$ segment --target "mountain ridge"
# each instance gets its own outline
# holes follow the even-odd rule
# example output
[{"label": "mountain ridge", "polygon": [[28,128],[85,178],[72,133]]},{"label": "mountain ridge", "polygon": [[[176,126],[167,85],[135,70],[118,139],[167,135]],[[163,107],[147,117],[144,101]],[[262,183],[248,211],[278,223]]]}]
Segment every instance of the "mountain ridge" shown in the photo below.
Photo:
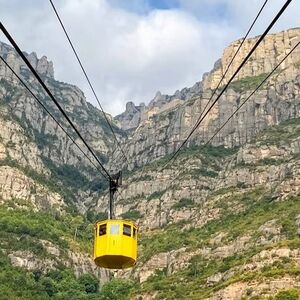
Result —
[{"label": "mountain ridge", "polygon": [[[221,77],[222,73],[226,68],[238,46],[238,42],[234,42],[224,50],[223,57],[211,72],[204,75],[201,92],[190,100],[177,99],[158,107],[144,107],[142,111],[137,110],[136,115],[132,113],[132,120],[136,120],[130,127],[131,138],[123,145],[133,159],[132,166],[137,166],[158,159],[175,151],[180,144],[185,138],[205,107]],[[224,145],[228,147],[238,146],[251,140],[253,136],[268,126],[278,124],[285,120],[299,116],[299,75],[300,50],[298,48],[268,81],[239,112],[216,138],[211,142],[215,145]],[[300,29],[291,29],[267,36],[264,42],[255,52],[241,72],[232,83],[207,117],[189,141],[191,145],[195,144],[199,145],[205,143],[226,120],[233,111],[266,76],[296,43],[300,37]],[[257,38],[247,39],[225,78],[224,84],[255,42]],[[130,118],[124,121],[130,123]]]},{"label": "mountain ridge", "polygon": [[[107,184],[88,163],[54,123],[0,63],[0,269],[0,292],[9,298],[57,300],[66,299],[90,300],[95,299],[231,299],[289,299],[281,297],[299,297],[299,283],[300,181],[299,164],[300,142],[300,83],[300,49],[239,114],[212,145],[202,145],[215,130],[263,78],[265,69],[252,70],[256,62],[260,64],[266,50],[276,54],[275,58],[268,58],[274,65],[300,35],[300,29],[292,29],[269,37],[243,76],[233,83],[210,116],[175,162],[162,171],[161,167],[188,132],[211,95],[211,89],[205,89],[194,99],[187,100],[177,99],[164,103],[168,98],[158,100],[163,95],[157,94],[158,106],[151,107],[128,105],[127,109],[133,116],[126,131],[112,123],[130,161],[128,168],[124,168],[124,183],[115,202],[116,217],[136,220],[140,228],[139,259],[134,269],[112,273],[95,267],[91,257],[93,221],[107,218]],[[119,169],[122,165],[119,151],[100,111],[87,102],[82,92],[77,87],[55,80],[48,64],[41,69],[46,83],[109,170]],[[66,128],[70,129],[33,78],[24,68],[11,48],[6,48],[6,56],[24,80],[29,81],[34,92]],[[206,84],[218,81],[222,59],[206,79]],[[5,46],[0,42],[0,55],[3,55]],[[139,125],[135,128],[130,126],[135,122]]]},{"label": "mountain ridge", "polygon": [[[222,68],[221,74],[226,69],[229,61],[231,61],[234,52],[242,41],[243,39],[241,38],[234,41],[228,46],[224,49],[222,57],[215,62],[213,69],[209,72],[205,72],[202,76],[202,80],[196,83],[191,87],[186,87],[176,91],[173,95],[162,95],[159,90],[153,99],[149,101],[149,104],[144,106],[154,107],[156,102],[160,100],[169,102],[176,99],[184,100],[188,100],[192,98],[192,95],[198,93],[198,94],[204,90],[210,89],[214,89],[217,85],[222,76],[219,74],[216,75],[212,73],[219,73]],[[296,32],[300,30],[300,26],[286,30],[276,33],[268,34],[268,38],[281,34],[292,32]],[[242,73],[237,75],[236,80],[243,78],[247,76],[256,76],[260,74],[252,74],[246,75]],[[248,38],[246,42],[252,41],[255,41],[261,36],[259,35],[252,38]],[[115,117],[116,120],[120,121],[121,117],[126,111]],[[228,79],[232,74],[229,72],[224,79],[226,84],[226,79]],[[237,61],[231,69],[236,69],[235,66],[239,63],[239,59],[237,57]],[[211,80],[210,77],[219,77],[213,80],[213,84],[210,83]],[[163,103],[159,103],[158,106],[160,109]],[[134,105],[133,101],[127,103]],[[268,70],[263,70],[265,71],[260,73],[264,73]],[[244,49],[244,53],[248,50]],[[252,46],[253,42],[251,42]]]}]

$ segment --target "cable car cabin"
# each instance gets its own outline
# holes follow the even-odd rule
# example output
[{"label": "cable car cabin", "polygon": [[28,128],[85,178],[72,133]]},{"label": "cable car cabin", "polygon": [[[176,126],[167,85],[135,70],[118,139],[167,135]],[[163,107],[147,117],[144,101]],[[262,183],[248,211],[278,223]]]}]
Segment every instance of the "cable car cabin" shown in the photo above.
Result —
[{"label": "cable car cabin", "polygon": [[111,220],[100,221],[95,224],[94,253],[94,260],[96,265],[100,267],[112,269],[122,269],[134,266],[137,258],[137,227],[134,222],[127,220],[119,220],[109,219]]}]

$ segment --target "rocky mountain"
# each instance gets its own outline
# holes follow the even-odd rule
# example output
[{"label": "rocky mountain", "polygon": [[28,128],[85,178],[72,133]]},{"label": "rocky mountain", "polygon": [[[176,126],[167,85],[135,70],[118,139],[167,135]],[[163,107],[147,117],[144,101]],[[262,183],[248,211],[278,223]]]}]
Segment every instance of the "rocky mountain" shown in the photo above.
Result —
[{"label": "rocky mountain", "polygon": [[[108,271],[96,269],[91,257],[91,238],[93,215],[89,214],[90,220],[83,214],[106,186],[100,174],[83,158],[81,153],[43,109],[26,91],[15,76],[1,62],[0,67],[0,211],[1,218],[0,251],[1,268],[0,281],[2,299],[47,299],[49,295],[58,294],[57,299],[64,299],[86,293],[85,286],[90,285],[91,290],[97,291],[100,279],[102,283],[109,279]],[[113,147],[112,135],[102,115],[97,109],[87,102],[82,92],[76,86],[54,80],[53,64],[47,61],[46,57],[38,58],[35,53],[25,54],[64,108],[104,163],[108,161],[108,154]],[[82,147],[84,147],[68,126],[58,111],[10,46],[0,42],[0,54],[26,82],[37,96]],[[11,275],[23,282],[23,287],[16,281],[12,281]],[[123,133],[115,126],[117,134],[121,139]],[[65,285],[59,286],[59,280],[67,281]]]},{"label": "rocky mountain", "polygon": [[[141,257],[136,267],[129,272],[119,272],[117,276],[136,279],[140,285],[132,290],[131,299],[298,299],[299,293],[297,282],[299,278],[299,218],[300,212],[299,189],[299,105],[300,54],[299,49],[263,88],[254,96],[210,146],[201,146],[236,108],[300,38],[300,29],[293,29],[282,33],[270,35],[231,87],[194,137],[189,146],[174,163],[162,172],[160,170],[168,157],[191,128],[210,96],[239,41],[235,42],[226,49],[221,60],[216,63],[212,72],[204,75],[202,83],[202,90],[196,99],[177,99],[156,107],[152,103],[161,103],[158,96],[144,111],[140,122],[125,146],[135,162],[136,169],[129,173],[116,207],[119,216],[136,219],[143,233],[140,250]],[[243,58],[256,39],[249,39],[238,60]],[[98,201],[98,209],[102,207],[104,198]]]},{"label": "rocky mountain", "polygon": [[[160,91],[158,91],[153,99],[152,99],[147,107],[147,110],[153,109],[156,114],[157,109],[165,108],[169,106],[174,104],[168,104],[175,100],[175,103],[178,99],[183,100],[188,100],[195,96],[199,95],[202,91],[202,82],[197,82],[193,87],[189,88],[185,88],[181,90],[177,90],[174,95],[168,96],[170,95],[162,95]],[[148,114],[145,111],[146,107],[144,103],[142,103],[138,106],[135,106],[133,102],[128,102],[126,105],[126,109],[124,113],[117,115],[114,119],[119,122],[119,126],[124,130],[136,129],[140,123],[144,121],[148,118]]]},{"label": "rocky mountain", "polygon": [[[215,65],[211,72],[204,74],[202,81],[190,89],[186,89],[172,96],[165,96],[158,93],[148,106],[144,107],[143,112],[131,113],[131,119],[137,120],[131,124],[135,124],[136,128],[124,146],[132,161],[132,166],[139,166],[172,153],[184,139],[196,122],[211,96],[213,91],[225,71],[241,40],[238,40],[226,48],[222,57]],[[213,145],[224,145],[228,147],[239,146],[248,142],[259,132],[268,126],[278,124],[290,118],[299,117],[299,71],[300,49],[296,49],[294,53],[289,57],[272,78],[239,112],[219,135],[213,141]],[[280,33],[268,35],[264,41],[247,63],[230,87],[192,137],[190,143],[200,145],[206,142],[235,109],[280,61],[295,44],[299,40],[300,29],[291,29]],[[257,40],[257,37],[247,40],[234,61],[223,83],[229,78]],[[129,128],[124,125],[123,130]]]},{"label": "rocky mountain", "polygon": [[299,279],[300,189],[299,171],[300,131],[300,119],[296,118],[267,129],[259,134],[256,139],[242,147],[227,149],[222,146],[197,146],[187,149],[178,159],[174,165],[161,172],[157,172],[165,160],[160,160],[136,171],[128,179],[117,207],[120,216],[136,218],[142,232],[140,251],[140,259],[136,267],[129,272],[119,272],[118,277],[131,277],[141,283],[132,295],[133,299],[270,299],[290,299],[275,297],[281,293],[294,293],[293,289],[299,288],[297,283]]},{"label": "rocky mountain", "polygon": [[[140,227],[139,259],[134,269],[114,272],[96,268],[91,259],[93,224],[94,220],[106,218],[107,200],[107,184],[56,124],[43,110],[5,66],[0,62],[0,294],[5,299],[125,299],[145,300],[150,299],[226,299],[230,300],[247,299],[298,299],[300,295],[299,283],[300,265],[300,172],[299,158],[300,148],[300,49],[296,50],[281,68],[238,114],[209,146],[202,145],[300,38],[300,29],[292,29],[279,33],[269,35],[193,137],[175,162],[161,172],[161,167],[191,129],[207,102],[240,41],[232,43],[210,73],[204,74],[203,79],[191,88],[185,88],[171,96],[158,93],[148,105],[128,103],[125,112],[113,119],[108,115],[130,161],[128,168],[124,168],[124,183],[116,200],[115,207],[117,217],[135,219]],[[102,114],[86,100],[82,91],[75,86],[55,80],[53,64],[44,57],[40,59],[34,53],[26,55],[102,161],[111,171],[119,168],[112,162],[123,161]],[[34,92],[82,147],[80,142],[47,96],[10,46],[0,42],[0,54],[30,86]],[[248,39],[232,67],[233,71],[257,38]]]},{"label": "rocky mountain", "polygon": [[145,103],[141,103],[139,106],[135,106],[133,102],[129,102],[126,104],[126,108],[125,112],[115,117],[114,118],[122,129],[125,130],[135,129],[137,127],[141,120],[141,116],[143,112],[145,107]]},{"label": "rocky mountain", "polygon": [[[17,161],[23,167],[30,167],[39,173],[55,177],[61,173],[69,171],[69,176],[82,182],[82,187],[97,176],[98,185],[100,189],[103,184],[94,168],[86,159],[82,159],[82,154],[78,149],[66,136],[53,120],[25,90],[18,80],[2,63],[0,69],[0,75],[1,85],[0,90],[1,101],[2,128],[6,129],[1,131],[1,146],[7,154],[3,153],[2,158]],[[38,59],[35,53],[26,55],[42,76],[50,89],[78,128],[104,164],[108,161],[109,152],[114,149],[112,134],[101,112],[87,102],[82,91],[72,85],[58,81],[53,78],[53,68],[52,63],[47,61],[46,57]],[[29,83],[33,91],[43,102],[46,106],[81,147],[85,147],[73,131],[69,127],[52,102],[37,83],[24,64],[11,47],[0,43],[0,53],[21,77]],[[81,205],[90,199],[91,195],[85,194],[78,197],[77,205]],[[113,124],[118,137],[122,139],[124,133]],[[69,180],[72,187],[77,187],[76,183]],[[33,148],[27,147],[22,147],[29,143]],[[91,189],[81,189],[82,193]],[[26,139],[23,135],[29,135]],[[83,206],[81,210],[87,210]]]}]

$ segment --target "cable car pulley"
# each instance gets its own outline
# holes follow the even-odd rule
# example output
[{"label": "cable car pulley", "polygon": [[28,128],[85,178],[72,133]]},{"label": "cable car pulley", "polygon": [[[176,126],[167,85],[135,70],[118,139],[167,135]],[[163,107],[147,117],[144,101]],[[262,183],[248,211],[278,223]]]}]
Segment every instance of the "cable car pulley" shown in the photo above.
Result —
[{"label": "cable car pulley", "polygon": [[109,179],[109,200],[108,219],[103,221],[96,222],[94,229],[94,261],[97,266],[112,269],[120,269],[129,268],[135,265],[137,257],[137,226],[133,221],[129,220],[115,219],[113,211],[113,204],[114,196],[122,182],[122,175],[120,171]]}]

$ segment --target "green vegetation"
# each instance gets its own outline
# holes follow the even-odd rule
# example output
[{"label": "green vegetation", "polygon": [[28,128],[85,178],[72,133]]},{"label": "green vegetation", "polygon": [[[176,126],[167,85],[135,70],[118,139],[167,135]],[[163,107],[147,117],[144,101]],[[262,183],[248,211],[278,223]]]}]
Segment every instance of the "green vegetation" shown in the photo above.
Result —
[{"label": "green vegetation", "polygon": [[299,60],[296,64],[295,62],[295,67],[299,69],[300,69],[300,62]]},{"label": "green vegetation", "polygon": [[[49,191],[57,193],[64,197],[64,201],[68,203],[68,211],[77,211],[73,203],[77,202],[76,197],[76,193],[80,187],[82,190],[88,189],[93,192],[97,191],[101,191],[107,187],[107,183],[104,178],[100,177],[93,180],[89,179],[80,172],[79,173],[78,169],[70,165],[57,166],[50,160],[45,158],[43,159],[45,164],[51,171],[51,176],[47,176],[43,174],[37,172],[31,168],[26,166],[26,167],[21,166],[18,162],[9,158],[0,161],[0,166],[9,166],[13,168],[16,168],[22,172],[27,176],[48,189]],[[96,171],[91,170],[91,175]]]},{"label": "green vegetation", "polygon": [[4,96],[2,100],[7,104],[11,101],[13,94],[14,96],[17,92],[17,88],[7,80],[3,78],[1,78],[0,81],[0,85],[5,88],[6,92],[7,92]]},{"label": "green vegetation", "polygon": [[87,220],[92,223],[96,223],[94,222],[99,221],[105,220],[109,217],[108,216],[107,212],[102,212],[96,213],[92,210],[89,210],[86,215]]},{"label": "green vegetation", "polygon": [[192,176],[194,178],[200,176],[215,178],[218,177],[218,173],[214,171],[210,170],[206,168],[201,168],[197,169],[193,169],[189,172]]},{"label": "green vegetation", "polygon": [[[67,250],[79,250],[91,252],[92,230],[92,225],[79,216],[74,217],[69,214],[65,214],[61,216],[54,211],[42,212],[37,212],[29,210],[11,209],[4,206],[0,206],[0,238],[1,242],[0,259],[0,283],[1,299],[7,300],[14,299],[30,300],[37,299],[52,299],[56,300],[73,299],[83,300],[102,299],[120,299],[118,298],[109,298],[108,292],[99,292],[98,280],[92,274],[86,274],[76,279],[73,270],[63,267],[57,257],[47,252],[40,241],[42,239],[50,241],[60,249],[60,259],[67,259]],[[6,254],[11,252],[20,251],[29,251],[42,260],[46,258],[53,260],[57,269],[44,274],[40,271],[30,272],[20,268],[16,268],[12,267]],[[116,282],[116,290],[118,286],[126,300],[126,294],[122,288],[126,283],[121,282]],[[76,242],[74,234],[76,230]]]},{"label": "green vegetation", "polygon": [[300,118],[294,118],[281,123],[280,125],[273,126],[269,127],[259,134],[258,135],[254,142],[259,142],[260,144],[273,145],[277,145],[277,146],[289,144],[294,139],[299,137],[300,135]]},{"label": "green vegetation", "polygon": [[269,165],[277,166],[285,163],[289,160],[285,159],[277,158],[278,159],[270,158],[263,158],[265,159],[261,159],[255,162],[248,162],[242,161],[238,162],[235,166],[235,168],[247,168],[252,170],[256,170],[256,167],[261,166],[271,166]]},{"label": "green vegetation", "polygon": [[300,294],[299,290],[295,289],[288,289],[290,290],[281,291],[275,296],[275,300],[298,300],[300,296]]},{"label": "green vegetation", "polygon": [[70,203],[70,207],[68,208],[72,209],[76,209],[71,205],[73,200],[74,201],[75,201],[74,196],[68,188],[68,186],[63,186],[61,182],[60,185],[57,180],[55,180],[51,177],[47,178],[46,175],[39,173],[32,169],[28,167],[24,167],[22,166],[16,161],[9,158],[7,158],[3,160],[0,160],[0,166],[7,166],[18,169],[22,172],[27,176],[32,179],[37,183],[42,185],[46,187],[49,191],[57,193],[63,196],[65,201]]},{"label": "green vegetation", "polygon": [[[184,148],[183,148],[179,154],[178,158],[175,162],[175,165],[182,161],[184,159],[191,158],[189,157],[196,158],[200,158],[205,165],[209,165],[219,171],[219,166],[216,166],[214,159],[221,159],[226,158],[238,152],[238,147],[228,148],[221,146],[215,146],[211,145],[199,146],[196,145]],[[142,168],[137,168],[133,170],[124,172],[124,176],[127,178],[132,176],[143,169],[143,172],[151,171],[155,170],[156,171],[162,167],[168,162],[172,155],[170,154],[145,166]],[[146,174],[146,180],[150,179]],[[170,168],[170,164],[169,166],[166,168]]]},{"label": "green vegetation", "polygon": [[[267,221],[276,219],[278,226],[282,226],[281,233],[288,239],[272,245],[272,247],[286,247],[297,249],[300,245],[295,222],[295,218],[300,212],[299,202],[300,198],[291,198],[283,202],[274,202],[262,188],[240,195],[230,195],[231,188],[221,192],[229,194],[228,199],[243,204],[245,209],[237,213],[229,209],[230,203],[224,206],[225,198],[218,204],[222,210],[221,218],[208,223],[201,228],[194,228],[182,231],[180,224],[174,224],[166,228],[158,234],[142,238],[142,260],[147,260],[156,253],[168,251],[187,246],[192,250],[203,247],[212,247],[208,241],[218,233],[223,232],[228,233],[222,244],[227,243],[241,236],[250,235],[254,243],[259,239],[261,234],[257,229]],[[300,271],[290,260],[284,259],[280,262],[256,272],[236,274],[231,278],[224,282],[219,283],[211,287],[206,287],[206,281],[208,277],[219,272],[225,272],[232,268],[245,264],[256,254],[262,250],[264,246],[257,246],[227,258],[210,260],[202,256],[194,256],[189,267],[170,276],[164,271],[158,272],[147,280],[137,291],[142,292],[155,290],[159,291],[158,299],[180,299],[184,296],[188,299],[203,299],[220,289],[235,282],[243,280],[251,280],[255,278],[272,277],[284,274],[299,275]],[[282,291],[273,299],[289,299],[290,291]]]},{"label": "green vegetation", "polygon": [[[249,263],[254,255],[265,249],[261,246],[255,247],[245,251],[241,254],[237,254],[224,259],[218,258],[213,260],[200,256],[195,256],[191,259],[189,267],[178,272],[172,275],[168,276],[166,270],[159,271],[152,276],[138,289],[137,293],[145,292],[154,290],[159,291],[158,299],[181,299],[182,295],[186,295],[184,299],[205,299],[219,290],[239,281],[262,280],[265,278],[279,277],[289,273],[292,276],[298,276],[300,273],[300,268],[286,258],[280,261],[276,261],[273,265],[269,265],[259,270],[245,272],[239,270],[239,266]],[[207,285],[207,278],[210,276],[220,272],[225,272],[235,267],[234,273],[227,279],[219,282],[213,285]],[[292,290],[282,291],[277,294],[275,298],[266,298],[271,300],[282,299],[291,299],[287,297],[295,297],[298,291]],[[264,298],[257,298],[245,297],[242,299],[266,299]],[[251,291],[248,290],[246,295],[251,296]],[[276,243],[273,247],[277,247]],[[297,298],[291,298],[292,299],[299,299]],[[283,298],[285,296],[288,298]]]},{"label": "green vegetation", "polygon": [[159,199],[163,196],[166,191],[164,190],[162,191],[156,191],[152,193],[152,194],[147,197],[148,202],[149,201],[155,199]]},{"label": "green vegetation", "polygon": [[[92,120],[102,128],[106,136],[112,139],[112,133],[110,128],[109,127],[109,126],[104,118],[103,113],[96,108],[91,103],[87,102],[88,107],[90,116],[88,117]],[[108,116],[108,118],[113,129],[116,134],[122,136],[122,137],[126,137],[126,132],[121,129],[115,124],[113,119],[110,119],[112,117]]]},{"label": "green vegetation", "polygon": [[[300,214],[299,196],[281,202],[273,199],[265,189],[258,189],[239,194],[245,185],[242,181],[237,186],[219,190],[209,197],[222,196],[218,201],[213,202],[211,209],[217,211],[216,218],[197,228],[184,227],[190,220],[170,225],[141,238],[141,261],[145,261],[158,253],[186,247],[186,252],[209,248],[213,250],[218,246],[211,240],[223,232],[222,245],[227,245],[243,236],[248,236],[250,241],[245,250],[226,257],[212,259],[202,255],[193,256],[188,267],[171,275],[166,268],[157,272],[140,286],[130,281],[115,279],[104,285],[100,292],[97,279],[89,273],[76,279],[72,270],[64,267],[56,258],[45,250],[40,240],[44,239],[50,241],[60,248],[63,258],[69,248],[91,251],[92,225],[95,221],[108,218],[105,212],[97,213],[91,210],[87,212],[86,218],[69,213],[62,215],[54,211],[42,212],[37,213],[30,208],[21,211],[13,202],[0,206],[0,294],[10,299],[51,299],[58,300],[69,299],[88,300],[129,299],[130,294],[155,290],[159,292],[157,299],[205,299],[213,293],[235,282],[271,278],[285,274],[300,275],[300,269],[293,261],[286,258],[252,271],[240,271],[238,267],[251,262],[252,257],[262,250],[285,246],[296,249],[300,248],[300,242],[294,218]],[[1,161],[0,165],[8,165],[19,169],[35,181],[64,196],[71,206],[76,200],[76,193],[80,189],[98,192],[107,187],[103,181],[92,181],[87,174],[92,176],[96,173],[87,168],[79,170],[69,165],[60,166],[43,157],[44,164],[52,171],[49,178],[30,169],[18,165],[15,161],[8,159]],[[186,160],[194,159],[200,166],[185,172],[193,177],[205,177],[216,178],[224,162],[237,152],[237,148],[209,146],[193,146],[183,149],[172,168],[176,168]],[[12,267],[7,257],[7,252],[17,250],[30,251],[40,258],[49,258],[56,261],[57,270],[45,273],[37,272],[27,272],[22,269]],[[260,135],[257,142],[280,145],[300,136],[300,118],[287,121],[281,125],[269,128]],[[42,134],[31,128],[28,120],[23,115],[19,122],[29,131],[40,148],[51,147],[58,142],[55,136]],[[262,233],[259,228],[269,220],[276,220],[276,226],[280,227],[282,240],[267,246],[260,245],[261,238],[271,241],[275,234]],[[254,77],[247,77],[232,83],[232,88],[240,92],[254,88],[266,75],[262,74]],[[264,158],[255,163],[246,164],[242,161],[237,167],[254,167],[268,165],[278,165],[284,163],[284,159]],[[91,112],[91,120],[95,123],[100,123],[107,137],[111,134],[100,112],[88,103],[88,108]],[[267,300],[294,300],[299,298],[299,290],[291,289],[280,292]],[[182,198],[170,208],[176,210],[195,207],[194,201],[189,198]],[[207,278],[215,274],[226,272],[234,269],[230,276],[216,283],[208,285]],[[84,127],[86,122],[86,117],[78,106],[70,116]],[[135,220],[143,217],[134,205],[130,210],[121,215],[122,218]],[[170,155],[144,167],[145,171],[158,169],[168,161]],[[165,194],[166,190],[153,192],[146,200],[159,199]],[[149,181],[153,177],[147,174],[142,177],[135,177],[140,181]],[[249,290],[245,299],[266,299],[252,296]],[[97,153],[105,163],[107,157],[101,153]],[[141,169],[126,173],[129,177]],[[119,135],[125,134],[113,125]],[[18,204],[22,206],[22,201],[14,199]],[[9,143],[8,147],[13,148],[15,144]],[[8,96],[4,101],[10,101]]]},{"label": "green vegetation", "polygon": [[[42,175],[32,172],[35,178],[40,177],[38,178],[51,188],[64,196],[69,203],[76,201],[74,195],[79,188],[84,190],[91,189],[94,191],[101,191],[108,186],[105,181],[101,177],[97,179],[97,182],[89,179],[86,174],[88,174],[92,177],[96,177],[97,171],[90,167],[81,167],[79,170],[71,165],[56,165],[46,157],[42,157],[44,163],[51,171],[51,178],[41,178]],[[13,100],[21,96],[23,92],[20,88],[16,87],[5,79],[0,79],[0,85],[5,87],[7,92],[4,98],[6,107],[12,112],[5,116],[20,125],[24,129],[24,133],[29,140],[37,144],[40,149],[46,149],[55,152],[60,151],[60,142],[56,135],[46,134],[43,126],[40,131],[34,128],[30,120],[28,120],[24,111],[20,117],[16,116],[11,107]],[[103,139],[111,137],[111,132],[103,116],[103,114],[87,102],[87,111],[89,115],[89,121],[99,125],[104,131]],[[62,115],[53,106],[49,97],[45,95],[41,87],[38,87],[38,93],[43,96],[46,105],[49,110],[57,119],[63,125]],[[82,120],[84,107],[74,107],[74,112],[69,112],[69,116],[81,124],[83,129],[86,125],[87,119]],[[47,82],[57,88],[68,88],[73,86],[55,80],[51,78],[47,78]],[[103,163],[107,163],[107,157],[102,153],[96,153]],[[117,134],[124,135],[124,132],[114,124],[111,124]],[[46,116],[45,112],[41,107],[41,113]],[[14,145],[8,143],[7,147],[13,147]],[[66,99],[61,99],[64,106]],[[74,137],[74,133],[69,133]],[[25,76],[26,71],[23,72]],[[27,169],[27,175],[29,173]]]},{"label": "green vegetation", "polygon": [[[114,280],[104,285],[100,292],[98,280],[91,274],[85,274],[76,279],[74,274],[74,270],[64,267],[56,256],[48,253],[39,240],[42,239],[50,241],[60,249],[60,259],[67,259],[67,250],[82,250],[90,253],[93,232],[91,223],[87,222],[80,216],[74,217],[68,214],[61,216],[54,212],[45,213],[41,212],[37,213],[33,211],[27,210],[9,209],[0,205],[0,238],[1,242],[0,259],[0,283],[1,299],[7,300],[14,299],[30,300],[37,299],[45,299],[62,300],[66,299],[85,300],[110,300],[129,299],[130,292],[133,287],[133,283],[126,280]],[[53,260],[57,269],[46,273],[39,271],[30,272],[20,268],[16,268],[12,267],[6,254],[11,252],[20,251],[29,251],[41,259],[47,258]],[[76,241],[74,234],[76,230]]]},{"label": "green vegetation", "polygon": [[104,285],[101,291],[101,295],[99,299],[100,300],[125,300],[129,299],[130,294],[134,286],[134,283],[128,280],[118,279],[114,279]]},{"label": "green vegetation", "polygon": [[[300,243],[295,222],[295,218],[300,212],[299,202],[300,198],[291,198],[283,202],[276,202],[267,196],[266,192],[262,190],[256,190],[240,195],[231,196],[231,200],[243,204],[245,209],[238,213],[231,210],[224,206],[225,198],[219,204],[222,210],[221,218],[216,220],[211,221],[201,228],[194,228],[186,230],[182,230],[182,226],[174,224],[166,228],[161,233],[141,238],[142,252],[141,260],[146,260],[157,253],[174,250],[183,247],[189,247],[190,251],[205,247],[211,248],[210,239],[220,232],[224,232],[228,235],[222,240],[222,244],[229,243],[239,237],[249,235],[254,244],[259,240],[262,233],[257,229],[270,220],[276,219],[278,226],[282,226],[282,233],[287,240],[272,245],[272,247],[282,247],[287,246],[291,248],[295,248],[299,247]],[[203,299],[207,297],[212,293],[234,282],[242,280],[248,280],[262,276],[267,276],[272,277],[283,272],[294,274],[300,271],[287,260],[283,260],[281,264],[277,264],[270,268],[257,273],[241,274],[238,273],[233,277],[210,288],[205,285],[207,278],[208,277],[219,272],[224,272],[236,266],[242,265],[249,261],[252,257],[263,249],[263,246],[255,246],[241,253],[230,256],[224,259],[217,259],[211,260],[201,256],[194,256],[189,267],[170,276],[163,273],[156,274],[147,280],[141,287],[139,291],[144,291],[159,290],[159,295],[157,299],[177,299],[192,292],[195,299]]]},{"label": "green vegetation", "polygon": [[[256,279],[261,280],[264,278],[269,278],[280,277],[286,274],[293,276],[296,276],[300,274],[300,269],[296,267],[280,269],[275,267],[269,271],[260,271],[243,273],[239,273],[231,278],[219,284],[218,284],[212,288],[206,290],[203,294],[204,297],[206,297],[212,293],[217,291],[231,284],[241,281],[247,281],[254,280]],[[285,293],[281,294],[275,295],[275,299],[290,299],[288,298],[282,298],[282,296],[291,295]],[[276,298],[276,297],[280,297],[281,298]],[[205,299],[203,298],[198,298],[201,299]],[[294,299],[296,298],[291,298]]]},{"label": "green vegetation", "polygon": [[[88,118],[89,122],[92,122],[97,125],[103,130],[104,134],[104,138],[108,138],[108,139],[112,138],[112,133],[104,117],[102,112],[90,103],[86,102],[87,108],[85,105],[73,107],[73,111],[68,113],[69,117],[73,120],[83,128],[86,126],[87,118]],[[71,90],[72,88],[76,87],[70,84],[59,81],[48,77],[47,80],[48,84],[52,85],[54,89],[60,90],[61,89],[67,89]],[[111,121],[111,125],[117,135],[125,136],[127,134],[122,130],[115,124],[113,119],[109,121]],[[65,97],[60,97],[59,100],[64,105],[68,104]],[[88,117],[82,113],[83,109],[88,113]],[[52,100],[47,97],[47,102]],[[44,92],[41,88],[41,93],[44,94]],[[108,117],[110,120],[111,118],[109,115]]]},{"label": "green vegetation", "polygon": [[239,188],[234,186],[230,186],[232,187],[228,187],[215,190],[211,195],[211,197],[214,197],[219,195],[232,194],[239,191]]},{"label": "green vegetation", "polygon": [[[0,205],[0,217],[1,221],[0,226],[0,239],[3,245],[1,248],[5,249],[20,250],[28,250],[38,255],[44,256],[45,252],[43,252],[40,244],[39,239],[49,240],[63,249],[78,247],[82,250],[89,252],[91,251],[92,232],[92,225],[79,215],[75,217],[69,214],[59,216],[56,211],[42,212],[37,213],[31,210],[10,209]],[[74,236],[75,230],[77,231],[76,244],[74,242]]]},{"label": "green vegetation", "polygon": [[16,299],[29,300],[52,300],[63,300],[67,299],[78,300],[125,300],[129,299],[129,295],[133,285],[130,281],[122,280],[114,280],[103,285],[103,286],[100,292],[98,279],[94,277],[94,275],[88,273],[76,278],[72,270],[68,268],[62,267],[44,274],[39,271],[29,272],[22,269],[12,267],[6,255],[0,250],[0,283],[1,299],[6,300]]},{"label": "green vegetation", "polygon": [[197,145],[184,148],[181,152],[179,156],[180,157],[184,158],[185,157],[197,157],[205,159],[206,158],[210,159],[213,158],[225,158],[234,154],[238,151],[238,148],[236,147],[231,148],[227,148],[223,146],[214,146],[210,144],[209,145],[205,145],[197,146]]},{"label": "green vegetation", "polygon": [[190,208],[195,206],[195,204],[193,200],[188,198],[183,198],[179,200],[180,201],[176,203],[170,208],[172,209],[179,210],[183,208]]},{"label": "green vegetation", "polygon": [[[86,187],[89,187],[93,185],[93,182],[84,175],[75,167],[71,165],[64,165],[58,166],[54,164],[51,160],[44,158],[43,160],[45,164],[51,171],[51,180],[54,180],[62,186],[69,188],[70,192],[75,193],[78,188],[86,189]],[[97,178],[98,184],[99,186],[99,190],[105,186],[103,181],[101,179]],[[92,174],[94,173],[94,169],[91,173]]]},{"label": "green vegetation", "polygon": [[144,175],[140,177],[137,179],[140,181],[149,181],[153,179],[150,175]]},{"label": "green vegetation", "polygon": [[120,215],[122,216],[120,216],[122,219],[135,220],[139,219],[143,217],[139,211],[137,210],[132,209],[128,211]]},{"label": "green vegetation", "polygon": [[263,159],[262,159],[258,161],[258,165],[279,165],[285,162],[285,160],[283,159],[266,158],[265,158]]},{"label": "green vegetation", "polygon": [[[230,156],[236,153],[237,153],[238,149],[237,147],[229,148],[223,147],[225,146],[219,146],[208,145],[204,146],[199,146],[199,151],[200,149],[201,154],[218,158],[222,158]],[[193,149],[190,150],[193,151]],[[196,148],[198,148],[197,146]]]},{"label": "green vegetation", "polygon": [[230,84],[230,88],[234,89],[237,92],[242,93],[240,92],[251,90],[255,88],[269,75],[264,73],[257,76],[250,76],[243,78],[239,80],[234,81]]}]

